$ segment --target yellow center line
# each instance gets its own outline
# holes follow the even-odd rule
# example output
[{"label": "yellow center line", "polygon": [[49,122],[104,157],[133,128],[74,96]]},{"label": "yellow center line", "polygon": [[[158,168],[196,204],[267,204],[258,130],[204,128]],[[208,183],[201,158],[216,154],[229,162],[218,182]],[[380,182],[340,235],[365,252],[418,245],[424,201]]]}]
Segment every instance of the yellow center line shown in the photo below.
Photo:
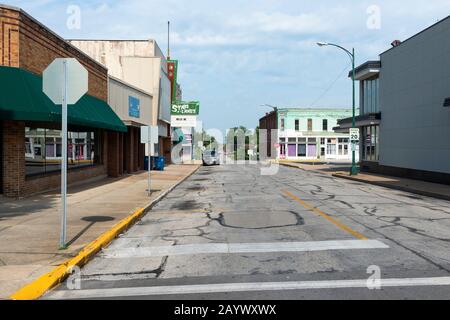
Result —
[{"label": "yellow center line", "polygon": [[309,210],[316,213],[335,225],[341,229],[351,234],[357,238],[361,240],[368,240],[368,238],[361,234],[355,231],[349,227],[338,221],[325,213],[319,209],[304,201],[298,197],[286,190],[283,190],[283,193],[299,203]]}]

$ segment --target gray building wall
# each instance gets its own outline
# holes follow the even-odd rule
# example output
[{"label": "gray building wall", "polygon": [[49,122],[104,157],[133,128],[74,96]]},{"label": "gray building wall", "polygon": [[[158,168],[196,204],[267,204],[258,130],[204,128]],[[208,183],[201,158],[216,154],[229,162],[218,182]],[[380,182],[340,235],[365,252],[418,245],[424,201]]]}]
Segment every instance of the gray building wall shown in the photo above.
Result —
[{"label": "gray building wall", "polygon": [[380,165],[411,169],[444,173],[450,173],[450,108],[443,108],[444,99],[450,96],[450,19],[448,18],[411,38],[399,46],[391,49],[381,55],[382,70],[380,76],[380,110],[382,114],[380,133]]}]

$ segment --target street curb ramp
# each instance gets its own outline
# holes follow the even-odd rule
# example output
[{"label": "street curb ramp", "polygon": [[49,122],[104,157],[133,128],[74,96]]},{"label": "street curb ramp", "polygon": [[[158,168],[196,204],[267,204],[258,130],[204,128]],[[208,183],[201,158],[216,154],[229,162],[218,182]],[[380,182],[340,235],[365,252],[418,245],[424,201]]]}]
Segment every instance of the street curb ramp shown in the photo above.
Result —
[{"label": "street curb ramp", "polygon": [[197,172],[200,168],[200,166],[148,204],[145,208],[141,208],[136,210],[128,217],[122,220],[108,231],[86,246],[73,258],[63,263],[48,273],[43,275],[36,280],[21,289],[9,297],[13,300],[37,300],[50,290],[63,282],[66,278],[70,276],[74,267],[80,268],[90,261],[95,255],[110,244],[114,240],[134,225],[138,221],[142,218],[159,202],[179,185]]}]

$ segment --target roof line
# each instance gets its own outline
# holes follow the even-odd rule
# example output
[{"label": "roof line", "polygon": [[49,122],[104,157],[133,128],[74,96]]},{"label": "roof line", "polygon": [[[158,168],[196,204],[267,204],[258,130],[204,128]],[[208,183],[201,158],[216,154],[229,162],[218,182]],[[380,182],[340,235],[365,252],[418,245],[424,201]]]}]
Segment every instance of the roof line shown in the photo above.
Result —
[{"label": "roof line", "polygon": [[125,81],[111,75],[108,75],[108,78],[113,80],[126,86],[144,95],[146,95],[152,98],[154,97],[153,94],[152,94],[137,87]]},{"label": "roof line", "polygon": [[25,16],[54,36],[58,39],[69,45],[70,47],[95,64],[101,67],[105,70],[109,70],[106,67],[97,61],[93,59],[88,55],[76,47],[71,44],[70,43],[70,42],[62,37],[45,25],[29,14],[24,10],[18,7],[7,5],[0,3],[0,8],[8,9],[16,11]]},{"label": "roof line", "polygon": [[340,107],[333,108],[327,107],[329,108],[309,108],[293,107],[289,107],[283,108],[285,107],[280,107],[279,106],[278,111],[283,110],[290,110],[309,111],[352,111],[352,109],[350,108],[338,108]]},{"label": "roof line", "polygon": [[88,39],[74,38],[72,39],[67,39],[67,41],[112,41],[123,42],[127,41],[132,42],[156,42],[156,40],[154,39]]},{"label": "roof line", "polygon": [[381,53],[380,56],[397,48],[401,46],[408,41],[411,40],[416,37],[442,23],[450,19],[450,15],[442,19],[428,27],[410,37],[403,41],[402,42],[401,44],[395,47],[390,48]]}]

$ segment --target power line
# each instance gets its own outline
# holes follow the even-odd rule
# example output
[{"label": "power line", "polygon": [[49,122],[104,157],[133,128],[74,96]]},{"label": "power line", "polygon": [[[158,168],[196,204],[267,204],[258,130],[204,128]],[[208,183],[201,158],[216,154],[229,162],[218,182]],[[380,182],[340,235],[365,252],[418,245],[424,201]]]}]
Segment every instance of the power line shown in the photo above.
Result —
[{"label": "power line", "polygon": [[350,69],[350,64],[349,64],[342,70],[338,76],[330,85],[311,105],[311,107],[314,107],[318,101],[319,102],[326,94],[330,93],[329,92],[334,86],[337,82],[348,69],[349,67]]}]

